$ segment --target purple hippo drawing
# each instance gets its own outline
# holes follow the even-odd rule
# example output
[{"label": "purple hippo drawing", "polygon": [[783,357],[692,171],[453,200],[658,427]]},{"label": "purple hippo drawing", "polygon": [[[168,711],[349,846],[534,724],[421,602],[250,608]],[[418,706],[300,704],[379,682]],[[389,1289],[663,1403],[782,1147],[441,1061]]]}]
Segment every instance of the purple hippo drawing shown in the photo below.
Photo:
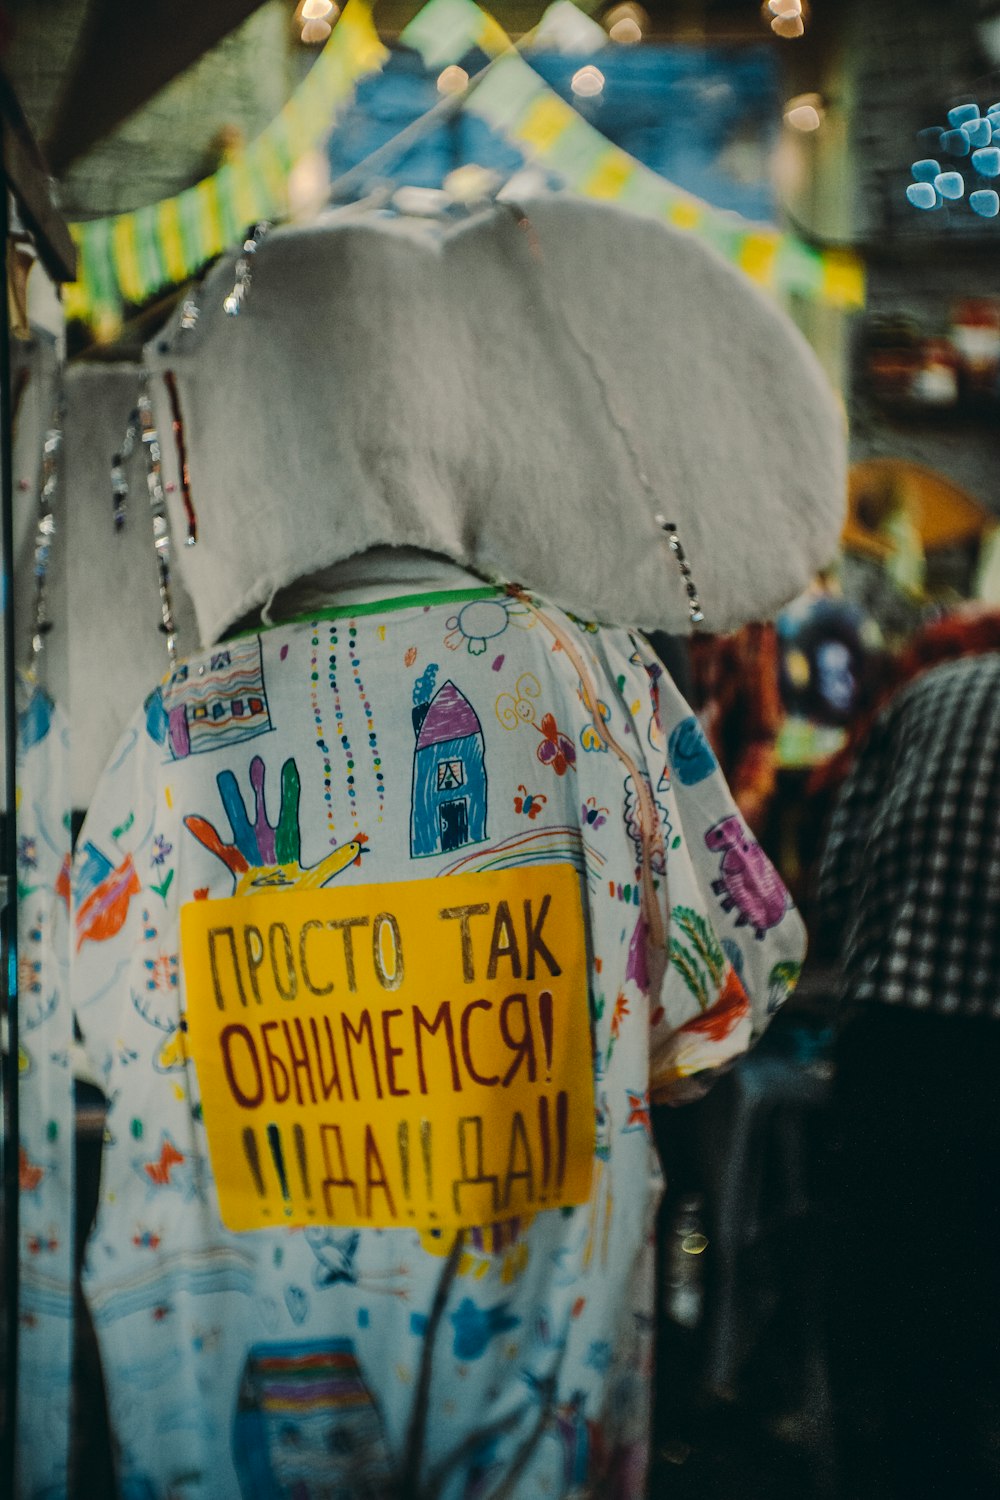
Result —
[{"label": "purple hippo drawing", "polygon": [[705,836],[705,843],[710,850],[722,853],[719,879],[712,881],[712,890],[721,897],[723,911],[738,911],[737,926],[752,925],[756,939],[763,939],[766,931],[780,923],[789,903],[788,893],[760,846],[749,836],[738,816],[730,815],[709,829]]}]

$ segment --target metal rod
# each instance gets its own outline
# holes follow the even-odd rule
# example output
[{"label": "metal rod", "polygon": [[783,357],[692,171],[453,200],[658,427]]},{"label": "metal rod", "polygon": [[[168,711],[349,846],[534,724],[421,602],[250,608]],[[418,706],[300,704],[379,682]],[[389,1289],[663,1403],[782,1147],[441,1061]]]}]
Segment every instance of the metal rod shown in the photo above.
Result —
[{"label": "metal rod", "polygon": [[3,661],[3,729],[5,749],[5,809],[0,874],[6,876],[6,899],[1,919],[6,953],[6,974],[1,976],[6,1002],[6,1049],[2,1057],[3,1123],[3,1187],[2,1208],[4,1325],[3,1330],[3,1427],[0,1436],[0,1495],[15,1495],[18,1376],[20,1236],[19,1169],[19,1075],[16,784],[17,721],[15,659],[12,419],[9,307],[6,286],[9,231],[9,199],[6,178],[0,172],[0,247],[4,272],[0,311],[0,554],[4,638]]}]

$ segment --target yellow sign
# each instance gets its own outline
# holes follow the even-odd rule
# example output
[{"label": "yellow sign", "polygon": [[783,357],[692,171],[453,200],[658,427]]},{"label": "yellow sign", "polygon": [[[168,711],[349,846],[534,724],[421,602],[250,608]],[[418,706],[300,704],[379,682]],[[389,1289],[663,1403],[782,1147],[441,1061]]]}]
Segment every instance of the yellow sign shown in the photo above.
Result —
[{"label": "yellow sign", "polygon": [[590,1191],[595,1132],[585,933],[578,874],[570,864],[551,865],[400,883],[275,892],[186,904],[180,915],[189,1048],[197,1069],[212,1164],[224,1223],[235,1231],[279,1224],[458,1228],[587,1200]]}]

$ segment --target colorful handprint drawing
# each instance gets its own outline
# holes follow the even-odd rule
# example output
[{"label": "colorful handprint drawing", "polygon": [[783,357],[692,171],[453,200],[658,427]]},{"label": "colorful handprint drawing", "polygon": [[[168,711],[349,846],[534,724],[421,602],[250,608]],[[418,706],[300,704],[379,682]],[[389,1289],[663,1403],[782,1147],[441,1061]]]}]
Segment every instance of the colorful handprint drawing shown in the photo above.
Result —
[{"label": "colorful handprint drawing", "polygon": [[231,825],[233,843],[224,843],[214,825],[198,814],[184,817],[185,826],[203,846],[218,857],[233,874],[235,897],[286,888],[305,890],[320,888],[352,864],[359,862],[367,840],[365,833],[329,853],[316,864],[308,868],[301,863],[301,838],[299,822],[300,777],[294,758],[285,761],[281,770],[281,796],[278,822],[272,825],[268,820],[264,796],[265,764],[259,755],[250,762],[250,781],[254,795],[254,810],[252,823],[234,772],[222,770],[216,779],[222,804]]}]

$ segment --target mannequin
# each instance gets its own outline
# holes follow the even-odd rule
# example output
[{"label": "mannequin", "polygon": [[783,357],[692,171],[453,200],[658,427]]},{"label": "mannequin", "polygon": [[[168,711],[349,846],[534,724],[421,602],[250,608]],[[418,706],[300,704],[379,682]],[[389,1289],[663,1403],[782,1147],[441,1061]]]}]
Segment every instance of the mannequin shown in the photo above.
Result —
[{"label": "mannequin", "polygon": [[[591,615],[679,626],[692,607],[676,555],[653,521],[653,493],[669,493],[706,609],[731,622],[739,592],[708,544],[714,528],[685,476],[717,484],[736,451],[720,430],[679,455],[672,411],[640,460],[631,399],[657,405],[671,379],[711,380],[713,353],[637,345],[589,297],[609,248],[643,250],[646,285],[669,289],[678,237],[604,209],[543,201],[529,211],[544,270],[588,335],[585,355],[531,284],[532,238],[505,208],[452,232],[377,217],[266,242],[247,305],[226,327],[216,309],[225,267],[207,282],[198,329],[166,337],[155,358],[176,371],[202,540],[181,558],[205,647],[183,658],[132,718],[95,795],[77,852],[74,995],[88,1047],[112,1101],[101,1205],[88,1256],[87,1292],[101,1344],[125,1493],[248,1499],[277,1493],[465,1497],[643,1493],[648,1455],[654,1215],[662,1183],[649,1129],[650,1097],[681,1101],[751,1044],[798,974],[804,934],[783,888],[743,825],[694,717],[640,635]],[[701,269],[754,339],[771,332],[782,352],[731,348],[720,374],[795,364],[806,465],[783,450],[764,477],[809,471],[773,503],[789,514],[790,556],[775,559],[752,604],[794,591],[839,530],[840,441],[834,405],[789,326],[712,259]]]}]

